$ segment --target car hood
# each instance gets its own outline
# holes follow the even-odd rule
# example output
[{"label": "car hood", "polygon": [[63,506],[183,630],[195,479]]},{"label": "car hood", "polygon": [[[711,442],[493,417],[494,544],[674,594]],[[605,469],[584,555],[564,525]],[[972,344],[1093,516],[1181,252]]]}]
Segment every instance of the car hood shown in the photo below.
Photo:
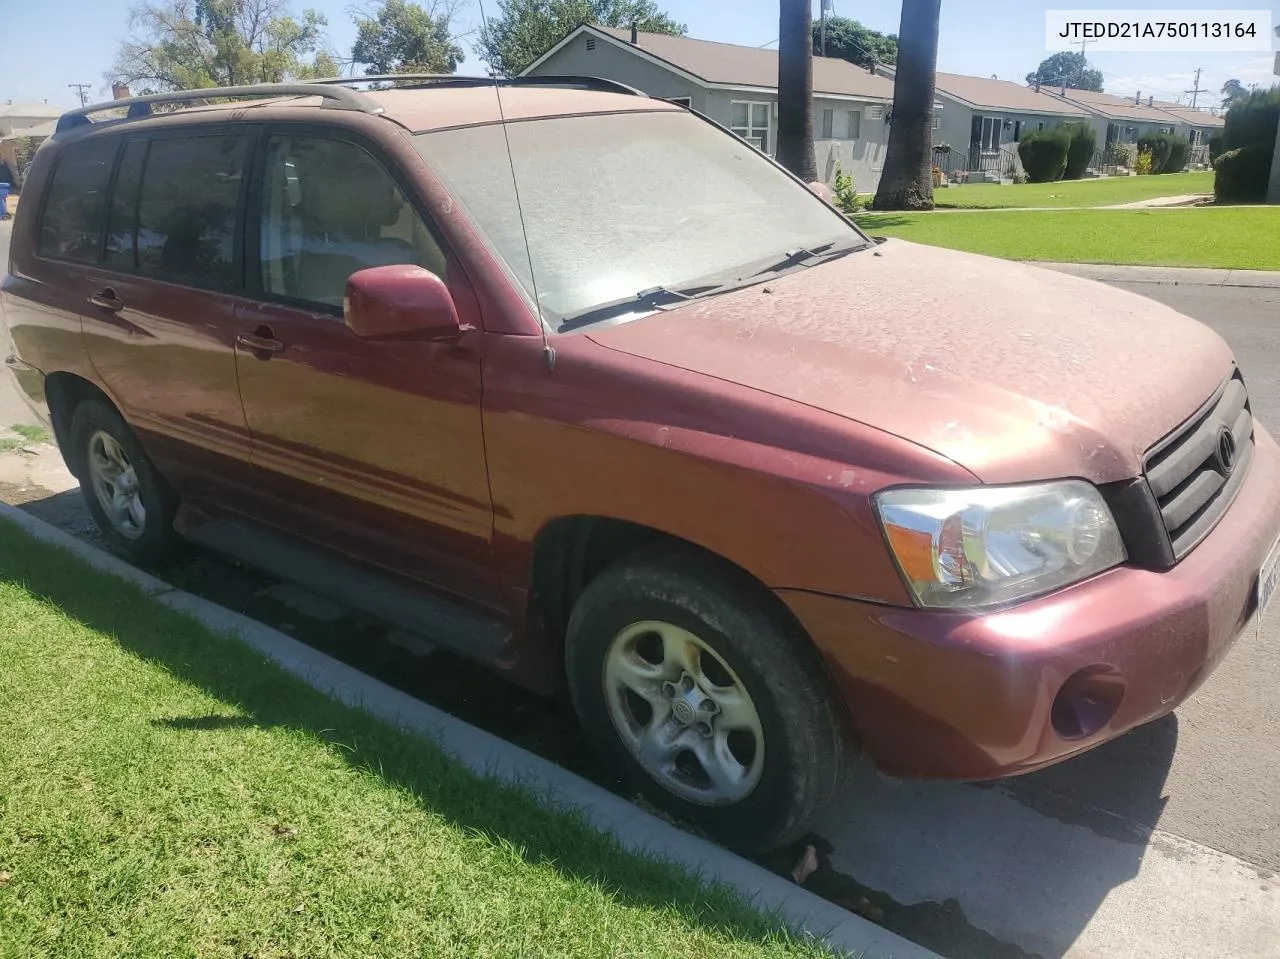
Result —
[{"label": "car hood", "polygon": [[602,346],[787,398],[891,433],[948,457],[985,482],[1014,482],[1072,475],[1106,483],[1139,475],[1145,450],[1191,415],[1229,374],[1233,356],[1219,336],[1203,325],[1153,301],[1097,283],[1027,265],[890,240],[873,251],[861,252],[766,283],[588,334]]}]

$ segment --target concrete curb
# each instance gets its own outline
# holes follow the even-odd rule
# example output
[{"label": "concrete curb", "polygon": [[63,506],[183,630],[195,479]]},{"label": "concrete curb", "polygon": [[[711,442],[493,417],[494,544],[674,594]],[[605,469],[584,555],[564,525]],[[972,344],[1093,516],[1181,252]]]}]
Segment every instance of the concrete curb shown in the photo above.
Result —
[{"label": "concrete curb", "polygon": [[1081,264],[1028,261],[1030,265],[1104,282],[1144,283],[1158,285],[1176,285],[1260,289],[1280,289],[1280,271],[1261,271]]},{"label": "concrete curb", "polygon": [[942,959],[937,955],[819,897],[714,844],[680,830],[594,784],[391,687],[267,626],[174,587],[8,504],[0,503],[0,518],[10,520],[37,539],[64,548],[99,571],[128,580],[165,605],[193,617],[213,631],[241,641],[322,692],[400,728],[428,737],[472,771],[529,790],[550,805],[577,810],[596,828],[613,835],[627,849],[675,864],[709,881],[732,887],[760,911],[776,914],[794,931],[821,939],[837,950],[872,959]]}]

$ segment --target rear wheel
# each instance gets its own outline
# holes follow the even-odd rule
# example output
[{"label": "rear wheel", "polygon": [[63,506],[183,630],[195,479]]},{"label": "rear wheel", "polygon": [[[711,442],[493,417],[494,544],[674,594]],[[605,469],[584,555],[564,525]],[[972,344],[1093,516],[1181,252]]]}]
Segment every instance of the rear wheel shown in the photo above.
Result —
[{"label": "rear wheel", "polygon": [[592,580],[574,608],[567,637],[566,660],[572,698],[588,737],[624,783],[675,816],[744,851],[766,851],[798,838],[831,800],[843,777],[847,756],[841,720],[816,653],[791,621],[753,584],[710,561],[676,552],[624,560]]},{"label": "rear wheel", "polygon": [[177,547],[177,537],[172,528],[177,502],[150,462],[133,433],[113,408],[99,400],[88,400],[77,406],[72,418],[70,438],[79,469],[80,486],[90,512],[101,531],[140,566],[156,566],[171,557]]}]

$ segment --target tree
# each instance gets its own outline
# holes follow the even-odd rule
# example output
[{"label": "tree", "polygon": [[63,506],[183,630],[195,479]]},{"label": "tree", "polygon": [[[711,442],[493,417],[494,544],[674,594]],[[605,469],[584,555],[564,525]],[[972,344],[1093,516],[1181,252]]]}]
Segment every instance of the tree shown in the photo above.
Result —
[{"label": "tree", "polygon": [[805,182],[817,181],[817,167],[813,139],[812,101],[813,97],[811,33],[812,17],[810,0],[780,0],[778,102],[779,118],[776,151],[777,161]]},{"label": "tree", "polygon": [[158,0],[133,7],[128,18],[132,37],[121,43],[114,63],[106,78],[126,82],[138,93],[280,81],[334,73],[337,69],[332,57],[322,50],[312,61],[306,58],[319,50],[327,20],[314,10],[304,10],[298,19],[289,14],[288,0]]},{"label": "tree", "polygon": [[634,23],[641,32],[684,35],[688,28],[661,11],[653,0],[499,0],[500,15],[488,21],[475,45],[475,50],[498,76],[515,76],[584,22],[611,27],[631,27]]},{"label": "tree", "polygon": [[1250,91],[1237,79],[1229,79],[1222,87],[1223,100],[1222,104],[1224,108],[1230,108],[1236,101],[1248,96]]},{"label": "tree", "polygon": [[445,8],[438,13],[406,0],[382,0],[370,12],[356,12],[353,17],[358,30],[351,54],[353,62],[367,65],[370,73],[380,74],[403,73],[453,73],[464,58],[463,50],[451,39],[451,9]]},{"label": "tree", "polygon": [[[844,59],[869,69],[876,63],[893,65],[897,62],[898,36],[883,34],[864,26],[856,20],[838,16],[832,16],[827,18],[826,31],[826,56]],[[821,55],[819,24],[813,24],[813,54]]]},{"label": "tree", "polygon": [[891,125],[884,166],[872,207],[879,210],[925,210],[933,208],[932,153],[932,124],[941,0],[903,0]]},{"label": "tree", "polygon": [[1099,70],[1090,68],[1084,54],[1072,52],[1059,52],[1044,60],[1036,70],[1026,76],[1027,86],[1034,86],[1038,82],[1045,86],[1062,87],[1095,92],[1103,92],[1103,73]]}]

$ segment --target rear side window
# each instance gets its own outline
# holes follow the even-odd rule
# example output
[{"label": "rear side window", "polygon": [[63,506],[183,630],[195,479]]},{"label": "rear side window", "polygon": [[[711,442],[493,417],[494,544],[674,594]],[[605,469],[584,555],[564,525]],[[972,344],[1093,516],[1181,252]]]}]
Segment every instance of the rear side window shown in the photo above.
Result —
[{"label": "rear side window", "polygon": [[[235,285],[234,254],[237,212],[247,149],[246,136],[195,136],[151,140],[145,162],[137,208],[136,233],[136,268],[140,273],[205,287],[225,288]],[[119,254],[128,259],[127,249]]]},{"label": "rear side window", "polygon": [[108,184],[120,139],[113,137],[96,139],[70,145],[63,150],[59,158],[48,190],[38,235],[37,252],[44,256],[81,262],[97,262],[100,247]]}]

